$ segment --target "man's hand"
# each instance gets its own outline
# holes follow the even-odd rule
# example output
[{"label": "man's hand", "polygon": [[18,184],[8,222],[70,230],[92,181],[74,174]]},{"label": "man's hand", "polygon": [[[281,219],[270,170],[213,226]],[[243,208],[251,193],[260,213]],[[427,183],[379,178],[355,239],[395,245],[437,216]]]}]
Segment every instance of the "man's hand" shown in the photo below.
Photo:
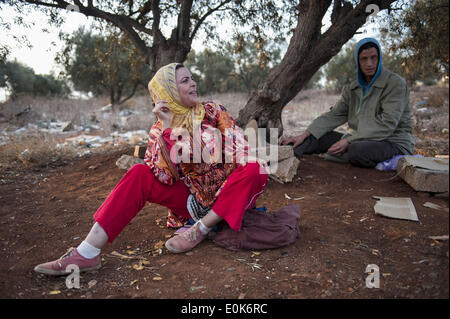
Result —
[{"label": "man's hand", "polygon": [[161,100],[156,103],[154,109],[153,107],[153,112],[158,119],[162,124],[162,131],[166,130],[165,129],[170,127],[171,123],[171,112],[166,100]]},{"label": "man's hand", "polygon": [[348,140],[344,138],[334,144],[328,149],[328,153],[332,154],[333,155],[340,155],[346,152],[350,143],[349,142]]},{"label": "man's hand", "polygon": [[308,131],[305,131],[305,132],[298,136],[294,137],[281,137],[279,141],[279,145],[287,145],[292,143],[294,148],[303,143],[306,138],[312,134]]}]

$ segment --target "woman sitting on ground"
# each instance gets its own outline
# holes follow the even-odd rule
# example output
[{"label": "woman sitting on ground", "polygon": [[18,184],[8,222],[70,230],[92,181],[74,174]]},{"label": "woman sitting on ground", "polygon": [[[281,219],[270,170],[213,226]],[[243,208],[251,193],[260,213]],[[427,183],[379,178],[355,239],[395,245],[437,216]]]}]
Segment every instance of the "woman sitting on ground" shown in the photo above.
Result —
[{"label": "woman sitting on ground", "polygon": [[71,272],[66,270],[67,265],[76,264],[82,272],[99,269],[101,265],[100,252],[107,242],[111,243],[144,206],[147,201],[165,206],[170,210],[168,224],[180,226],[189,219],[193,219],[196,223],[186,231],[169,239],[164,245],[170,252],[181,253],[192,249],[205,239],[212,228],[223,219],[233,230],[239,230],[246,210],[253,207],[257,197],[263,192],[268,177],[264,167],[248,158],[248,147],[243,138],[243,133],[224,107],[213,102],[199,103],[197,97],[197,85],[188,69],[181,64],[173,63],[161,68],[149,83],[149,90],[155,104],[153,111],[158,119],[149,132],[149,141],[145,157],[146,164],[135,164],[122,178],[94,215],[95,222],[87,236],[77,248],[71,248],[59,259],[38,265],[34,268],[35,272],[51,275],[64,275]]}]

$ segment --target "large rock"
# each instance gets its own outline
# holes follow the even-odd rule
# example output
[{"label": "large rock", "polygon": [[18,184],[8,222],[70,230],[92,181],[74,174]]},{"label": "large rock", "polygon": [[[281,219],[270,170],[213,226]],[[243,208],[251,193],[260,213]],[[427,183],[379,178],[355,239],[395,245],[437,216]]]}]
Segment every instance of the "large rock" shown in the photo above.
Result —
[{"label": "large rock", "polygon": [[283,184],[284,183],[292,182],[297,172],[298,167],[300,162],[296,157],[291,157],[281,161],[277,163],[273,163],[269,166],[270,170],[269,177],[278,182]]},{"label": "large rock", "polygon": [[[282,161],[289,158],[294,157],[294,154],[293,147],[289,145],[281,145],[279,146],[278,147],[278,161]],[[268,150],[270,146],[268,144]]]},{"label": "large rock", "polygon": [[127,155],[123,155],[116,161],[116,165],[121,169],[128,170],[133,166],[137,164],[144,164],[145,162],[143,159],[137,158],[133,156]]},{"label": "large rock", "polygon": [[449,160],[429,157],[415,157],[405,156],[407,157],[400,158],[398,162],[397,169],[398,175],[416,191],[422,191],[436,193],[443,193],[449,191]]},{"label": "large rock", "polygon": [[[247,124],[244,129],[244,132],[248,134],[252,134],[249,136],[254,136],[255,140],[254,141],[250,141],[249,140],[250,144],[255,144],[250,146],[257,148],[259,143],[257,142],[259,141],[258,134],[258,125],[256,121],[257,120],[252,119]],[[250,137],[248,136],[247,136],[248,138]]]},{"label": "large rock", "polygon": [[[271,163],[275,162],[279,162],[289,158],[293,157],[294,155],[293,147],[289,145],[272,145],[267,143],[265,148],[261,147],[260,146],[257,150],[257,157]],[[273,153],[277,152],[277,154]],[[272,148],[272,153],[271,151]]]}]

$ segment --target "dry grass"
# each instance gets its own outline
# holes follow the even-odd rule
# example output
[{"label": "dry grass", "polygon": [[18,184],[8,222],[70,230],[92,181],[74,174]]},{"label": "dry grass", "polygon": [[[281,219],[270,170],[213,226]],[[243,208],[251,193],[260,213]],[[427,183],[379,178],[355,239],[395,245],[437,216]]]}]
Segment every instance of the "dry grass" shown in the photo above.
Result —
[{"label": "dry grass", "polygon": [[320,115],[326,112],[337,103],[340,97],[340,94],[331,91],[323,90],[304,90],[299,93],[291,102],[287,104],[282,113],[282,119],[284,130],[283,135],[289,136],[301,134],[311,122],[313,120]]},{"label": "dry grass", "polygon": [[0,158],[0,166],[7,167],[14,167],[18,166],[31,167],[44,167],[51,163],[55,164],[69,160],[77,155],[73,148],[65,147],[56,147],[57,144],[61,142],[61,138],[51,134],[35,131],[22,135],[15,135],[9,136],[9,140],[7,144],[0,146],[0,152],[2,155]]},{"label": "dry grass", "polygon": [[[25,134],[16,135],[12,132],[31,123],[35,124],[53,121],[72,121],[74,125],[81,126],[95,125],[100,128],[90,133],[80,132],[86,134],[105,136],[117,131],[122,132],[137,130],[148,130],[155,119],[151,111],[152,106],[150,96],[138,96],[121,105],[120,110],[131,110],[132,114],[125,117],[118,112],[106,112],[101,109],[109,104],[107,98],[95,98],[88,100],[56,99],[23,97],[17,101],[0,104],[0,165],[8,167],[17,165],[32,166],[44,166],[50,163],[56,163],[69,160],[77,155],[74,149],[67,147],[56,147],[56,145],[63,142],[67,137],[76,135],[77,131],[58,135],[46,133],[35,129],[27,129]],[[411,108],[413,113],[414,131],[417,143],[417,152],[428,155],[433,154],[432,148],[436,149],[435,153],[448,154],[449,104],[448,86],[446,87],[422,87],[411,92]],[[293,135],[301,133],[314,118],[327,111],[338,101],[340,94],[335,92],[323,90],[304,90],[283,108],[282,117],[284,129],[284,135]],[[224,94],[212,94],[206,97],[201,97],[201,100],[213,100],[224,105],[230,112],[233,117],[237,118],[240,110],[246,105],[249,95],[241,93],[228,93]],[[113,146],[109,145],[92,151],[103,152],[109,151],[113,147],[117,150],[117,145]],[[347,128],[343,126],[341,130]]]}]

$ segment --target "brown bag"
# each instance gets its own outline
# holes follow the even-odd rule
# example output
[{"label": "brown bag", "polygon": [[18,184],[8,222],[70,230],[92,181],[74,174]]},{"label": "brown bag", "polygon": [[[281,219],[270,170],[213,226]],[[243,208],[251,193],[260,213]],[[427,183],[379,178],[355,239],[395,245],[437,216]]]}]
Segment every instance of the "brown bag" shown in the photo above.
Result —
[{"label": "brown bag", "polygon": [[243,218],[242,226],[240,231],[234,231],[224,222],[213,240],[217,245],[233,251],[246,250],[258,250],[276,248],[288,245],[294,242],[299,235],[298,222],[301,211],[299,206],[295,205],[288,205],[275,212],[267,212],[262,210],[254,209],[247,210]]}]

